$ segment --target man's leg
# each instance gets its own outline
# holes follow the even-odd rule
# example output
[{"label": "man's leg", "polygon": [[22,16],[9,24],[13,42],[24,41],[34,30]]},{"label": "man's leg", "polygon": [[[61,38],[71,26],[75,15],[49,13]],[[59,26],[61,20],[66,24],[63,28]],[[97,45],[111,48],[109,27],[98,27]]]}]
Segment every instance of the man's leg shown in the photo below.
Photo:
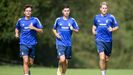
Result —
[{"label": "man's leg", "polygon": [[65,65],[64,67],[65,61],[65,55],[61,55],[60,57],[59,55],[59,62],[58,66],[57,75],[61,75],[65,73],[65,69],[64,71]]},{"label": "man's leg", "polygon": [[62,67],[61,63],[58,63],[57,74],[58,75],[62,75]]},{"label": "man's leg", "polygon": [[71,59],[72,53],[72,46],[67,46],[65,52],[65,61],[63,65],[63,70],[64,68],[63,75],[66,73],[68,66],[69,59]]},{"label": "man's leg", "polygon": [[63,68],[62,75],[65,75],[68,65],[68,60],[66,59],[63,65]]},{"label": "man's leg", "polygon": [[29,69],[29,73],[28,71],[29,75],[31,75],[30,70],[30,69],[34,62],[34,59],[30,57],[29,58],[29,64],[28,62]]},{"label": "man's leg", "polygon": [[28,53],[29,57],[29,64],[28,62],[29,70],[29,75],[31,75],[30,70],[30,69],[34,63],[35,53],[35,51],[36,45],[31,45],[27,47],[31,48],[29,50],[29,55]]},{"label": "man's leg", "polygon": [[28,71],[29,73],[29,66],[28,62],[29,64],[29,60],[28,56],[23,56],[23,63],[24,75],[29,75]]},{"label": "man's leg", "polygon": [[34,59],[30,57],[29,58],[29,68],[33,65],[34,61]]},{"label": "man's leg", "polygon": [[104,52],[100,52],[99,55],[100,60],[99,58],[99,64],[102,75],[106,75],[106,71],[107,65],[106,60],[106,56]]}]

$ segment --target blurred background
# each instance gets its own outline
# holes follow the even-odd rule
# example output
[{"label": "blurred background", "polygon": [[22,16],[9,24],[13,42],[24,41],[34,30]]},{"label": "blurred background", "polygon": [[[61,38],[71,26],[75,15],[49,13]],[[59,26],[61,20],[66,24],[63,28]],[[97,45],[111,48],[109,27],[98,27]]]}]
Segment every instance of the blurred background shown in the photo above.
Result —
[{"label": "blurred background", "polygon": [[0,65],[5,65],[9,64],[20,65],[22,64],[22,60],[19,56],[19,40],[14,37],[14,31],[17,20],[21,17],[23,17],[23,9],[24,5],[28,4],[32,4],[33,6],[33,16],[38,17],[44,27],[44,33],[40,35],[38,35],[38,44],[36,50],[36,52],[35,65],[39,66],[50,67],[57,67],[57,57],[55,45],[55,37],[51,31],[55,20],[57,17],[62,16],[62,7],[64,4],[68,4],[70,6],[71,10],[71,16],[75,18],[80,28],[80,29],[79,33],[73,35],[73,53],[72,60],[70,60],[69,67],[74,68],[98,68],[98,56],[95,45],[95,37],[92,35],[91,28],[93,24],[93,17],[97,14],[99,13],[99,3],[102,1],[107,1],[109,4],[110,9],[109,12],[114,15],[119,23],[119,31],[115,32],[113,35],[113,49],[111,58],[109,62],[109,68],[113,68],[120,69],[118,68],[124,69],[126,68],[133,69],[133,39],[132,41],[133,35],[133,12],[132,14],[133,8],[133,0],[0,0]]}]

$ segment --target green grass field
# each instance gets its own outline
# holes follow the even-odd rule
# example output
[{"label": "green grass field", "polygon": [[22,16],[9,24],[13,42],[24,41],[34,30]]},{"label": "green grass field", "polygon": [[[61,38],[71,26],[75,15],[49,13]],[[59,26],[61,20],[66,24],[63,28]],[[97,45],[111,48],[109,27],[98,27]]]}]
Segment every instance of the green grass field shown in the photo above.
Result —
[{"label": "green grass field", "polygon": [[[0,66],[0,75],[23,75],[23,71],[22,66]],[[101,75],[99,69],[68,69],[67,74],[65,75]],[[51,68],[39,67],[33,67],[31,70],[32,75],[56,75],[56,69],[55,68]],[[133,69],[109,69],[107,73],[107,75],[133,75]]]}]

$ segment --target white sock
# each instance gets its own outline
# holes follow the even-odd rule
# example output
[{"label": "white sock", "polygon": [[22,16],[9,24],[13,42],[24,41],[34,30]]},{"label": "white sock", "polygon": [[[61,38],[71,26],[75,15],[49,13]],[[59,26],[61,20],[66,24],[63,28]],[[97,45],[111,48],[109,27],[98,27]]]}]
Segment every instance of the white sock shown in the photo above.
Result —
[{"label": "white sock", "polygon": [[62,69],[61,65],[59,65],[57,71],[57,75],[62,75]]},{"label": "white sock", "polygon": [[106,75],[106,70],[103,70],[101,71],[102,75]]},{"label": "white sock", "polygon": [[24,75],[28,75],[30,74],[26,74]]}]

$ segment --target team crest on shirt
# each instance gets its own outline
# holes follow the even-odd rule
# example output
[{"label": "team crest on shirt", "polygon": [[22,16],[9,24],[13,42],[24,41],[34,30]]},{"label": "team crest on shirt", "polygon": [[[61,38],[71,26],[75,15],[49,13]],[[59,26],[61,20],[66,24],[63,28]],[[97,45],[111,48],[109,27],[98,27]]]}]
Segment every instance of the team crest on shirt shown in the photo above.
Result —
[{"label": "team crest on shirt", "polygon": [[107,23],[110,21],[107,19],[106,22]]},{"label": "team crest on shirt", "polygon": [[60,26],[62,26],[62,23],[59,23]]},{"label": "team crest on shirt", "polygon": [[97,21],[100,22],[100,20]]},{"label": "team crest on shirt", "polygon": [[21,24],[22,28],[25,24],[23,24],[25,23]]}]

